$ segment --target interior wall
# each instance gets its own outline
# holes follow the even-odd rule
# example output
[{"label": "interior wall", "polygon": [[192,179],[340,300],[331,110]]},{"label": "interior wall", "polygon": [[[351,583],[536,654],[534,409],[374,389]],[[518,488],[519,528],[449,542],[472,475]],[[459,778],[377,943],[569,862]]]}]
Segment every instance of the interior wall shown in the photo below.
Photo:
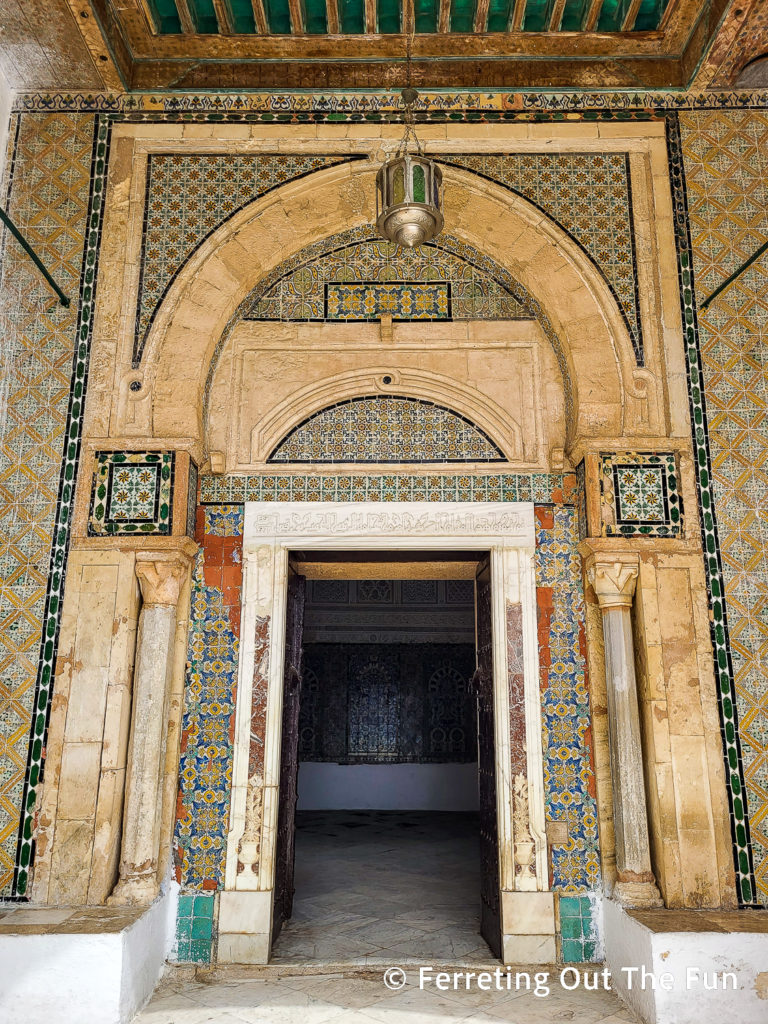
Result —
[{"label": "interior wall", "polygon": [[478,811],[477,764],[425,764],[349,765],[315,762],[302,762],[298,777],[298,810],[333,809],[351,810],[356,809],[446,811]]}]

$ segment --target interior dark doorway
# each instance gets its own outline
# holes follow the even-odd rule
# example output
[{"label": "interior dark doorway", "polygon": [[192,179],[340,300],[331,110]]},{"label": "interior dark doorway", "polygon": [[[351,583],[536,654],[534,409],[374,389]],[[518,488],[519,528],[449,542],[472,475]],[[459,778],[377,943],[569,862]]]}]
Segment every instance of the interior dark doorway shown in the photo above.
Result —
[{"label": "interior dark doorway", "polygon": [[[463,958],[480,963],[500,954],[490,603],[489,566],[475,554],[471,563],[455,561],[456,578],[439,562],[440,578],[397,578],[394,566],[386,579],[379,563],[377,578],[361,578],[359,565],[332,578],[303,578],[301,571],[292,573],[288,589],[282,756],[272,960],[281,962]],[[303,569],[301,556],[293,561],[294,568]]]}]

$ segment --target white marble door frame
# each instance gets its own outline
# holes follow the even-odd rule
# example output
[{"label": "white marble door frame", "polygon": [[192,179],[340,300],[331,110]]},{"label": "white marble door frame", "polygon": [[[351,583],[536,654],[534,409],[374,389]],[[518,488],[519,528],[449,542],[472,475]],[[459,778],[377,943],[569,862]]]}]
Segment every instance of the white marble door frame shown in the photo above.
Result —
[{"label": "white marble door frame", "polygon": [[[494,695],[500,883],[503,933],[515,934],[515,918],[530,917],[528,899],[522,907],[519,896],[549,897],[544,801],[534,562],[535,533],[532,503],[333,503],[249,502],[245,504],[243,591],[232,791],[225,886],[219,913],[219,961],[264,962],[268,959],[279,791],[286,601],[289,552],[293,550],[439,551],[466,550],[491,553]],[[521,836],[521,806],[514,801],[510,767],[510,714],[507,637],[508,607],[519,604],[522,623],[527,776],[527,836]],[[266,687],[266,722],[260,792],[255,795],[253,775],[248,785],[254,681]],[[515,862],[515,850],[522,840],[533,840],[534,850],[527,866]],[[527,950],[505,944],[505,950],[525,959]],[[268,645],[264,643],[264,619],[268,619]],[[257,626],[261,645],[257,656]]]}]

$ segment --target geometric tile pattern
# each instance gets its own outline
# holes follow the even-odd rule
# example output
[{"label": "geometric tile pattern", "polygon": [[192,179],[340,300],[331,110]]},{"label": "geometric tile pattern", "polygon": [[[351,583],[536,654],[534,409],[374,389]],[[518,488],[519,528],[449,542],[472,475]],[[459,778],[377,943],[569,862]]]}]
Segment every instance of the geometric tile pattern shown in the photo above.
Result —
[{"label": "geometric tile pattern", "polygon": [[601,476],[602,536],[641,536],[672,537],[680,535],[682,525],[681,504],[677,486],[677,475],[674,453],[654,454],[632,452],[628,453],[602,453],[601,458]]},{"label": "geometric tile pattern", "polygon": [[201,502],[205,505],[223,505],[248,501],[300,501],[315,502],[358,501],[528,501],[559,504],[572,502],[576,483],[575,474],[449,474],[415,475],[407,474],[333,475],[284,473],[280,475],[201,475]]},{"label": "geometric tile pattern", "polygon": [[210,963],[213,934],[214,895],[195,895],[179,895],[178,902],[176,932],[176,943],[174,961],[181,963]]},{"label": "geometric tile pattern", "polygon": [[[54,655],[82,407],[84,360],[88,335],[87,320],[78,298],[89,307],[91,284],[82,276],[89,221],[89,189],[94,151],[95,118],[88,114],[37,113],[14,116],[11,127],[10,189],[3,204],[73,304],[62,307],[25,252],[4,232],[0,277],[0,379],[0,705],[0,897],[24,896],[33,853],[35,793],[41,778],[50,683]],[[77,337],[85,339],[73,364]]]},{"label": "geometric tile pattern", "polygon": [[174,452],[97,452],[95,458],[95,466],[88,531],[88,535],[166,535],[170,533],[173,486]]},{"label": "geometric tile pattern", "polygon": [[318,169],[343,162],[344,157],[286,155],[154,154],[148,156],[147,187],[134,351],[134,365],[139,365],[148,332],[158,306],[184,263],[207,237],[240,209],[270,190]]},{"label": "geometric tile pattern", "polygon": [[[504,269],[472,247],[443,233],[433,242],[409,249],[378,239],[369,226],[344,232],[312,245],[279,266],[253,292],[243,314],[246,319],[306,321],[330,319],[378,320],[383,312],[398,320],[431,319],[512,319],[531,318],[524,290]],[[349,290],[339,295],[342,282],[347,284]],[[373,282],[379,282],[384,286],[374,291]]]},{"label": "geometric tile pattern", "polygon": [[640,321],[628,155],[621,153],[521,153],[473,155],[461,154],[441,154],[440,161],[462,167],[500,184],[524,197],[560,224],[590,256],[602,273],[614,296],[628,328],[638,363],[643,363],[643,347]]},{"label": "geometric tile pattern", "polygon": [[187,660],[188,668],[185,683],[174,854],[176,877],[184,893],[216,890],[223,885],[232,773],[233,738],[239,645],[242,569],[243,506],[198,508],[197,540],[200,545],[193,572]]},{"label": "geometric tile pattern", "polygon": [[548,822],[567,821],[568,840],[550,847],[551,887],[563,894],[575,894],[598,890],[601,884],[595,777],[590,701],[586,663],[585,615],[580,557],[577,551],[578,529],[575,507],[567,506],[535,506],[536,546],[535,555],[544,765],[545,812]]},{"label": "geometric tile pattern", "polygon": [[[713,568],[721,574],[726,609],[715,609],[728,641],[729,660],[721,663],[721,676],[732,672],[732,680],[720,678],[725,710],[723,725],[728,761],[737,860],[745,902],[768,904],[768,688],[768,513],[768,254],[764,254],[706,307],[698,311],[700,369],[707,414],[703,422],[711,463],[711,490],[719,537],[719,559]],[[696,298],[700,304],[768,238],[768,111],[764,110],[690,112],[680,116]],[[754,871],[755,893],[745,894],[750,868]],[[733,700],[737,716],[726,713]]]},{"label": "geometric tile pattern", "polygon": [[450,319],[450,285],[444,282],[419,282],[378,284],[369,282],[331,283],[325,285],[327,319],[344,321],[377,320],[387,314],[397,321],[418,320],[441,320]]},{"label": "geometric tile pattern", "polygon": [[504,461],[504,456],[482,430],[457,413],[429,402],[409,398],[382,395],[348,400],[322,410],[294,429],[279,443],[267,461],[275,463],[451,462],[483,462]]}]

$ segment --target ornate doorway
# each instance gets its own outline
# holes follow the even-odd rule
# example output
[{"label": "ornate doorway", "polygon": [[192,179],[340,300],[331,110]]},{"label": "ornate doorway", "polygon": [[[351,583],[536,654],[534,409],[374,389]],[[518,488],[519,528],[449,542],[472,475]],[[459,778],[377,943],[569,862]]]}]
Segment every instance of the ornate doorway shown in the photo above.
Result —
[{"label": "ornate doorway", "polygon": [[[493,654],[492,684],[500,946],[502,959],[522,961],[530,947],[532,907],[537,939],[554,935],[554,917],[548,881],[544,810],[534,572],[534,515],[530,503],[386,503],[337,503],[322,505],[259,502],[245,504],[243,603],[231,810],[227,852],[226,891],[222,894],[219,934],[240,936],[238,960],[268,962],[273,928],[278,857],[277,844],[285,679],[285,654],[290,550],[398,551],[465,550],[490,553],[490,638]],[[511,734],[525,735],[525,758],[511,778]],[[509,704],[513,679],[522,684],[522,700]]]}]

